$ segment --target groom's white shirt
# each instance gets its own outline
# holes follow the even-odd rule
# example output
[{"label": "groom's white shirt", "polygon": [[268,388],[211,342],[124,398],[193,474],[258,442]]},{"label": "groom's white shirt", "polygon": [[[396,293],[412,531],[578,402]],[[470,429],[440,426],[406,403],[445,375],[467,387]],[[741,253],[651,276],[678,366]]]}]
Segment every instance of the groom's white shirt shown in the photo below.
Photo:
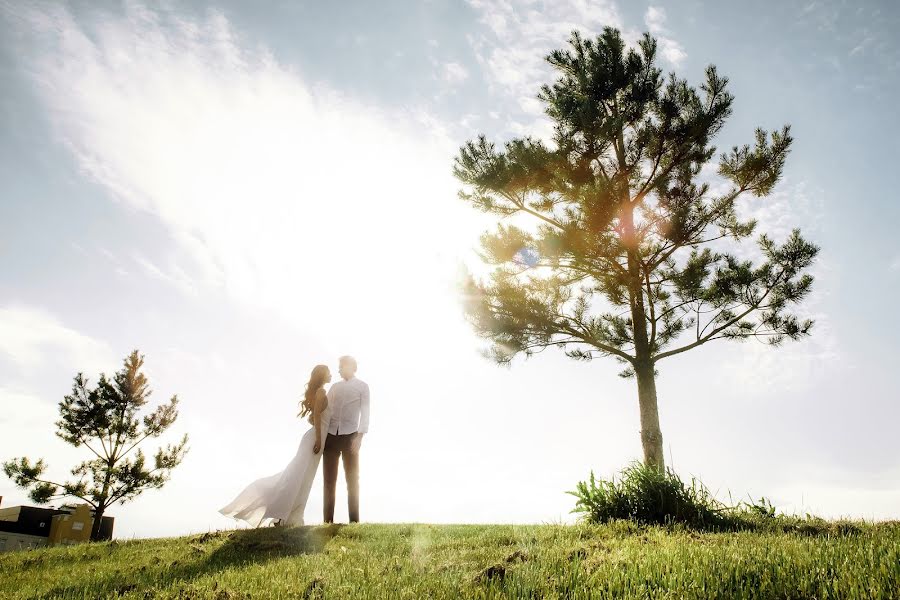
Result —
[{"label": "groom's white shirt", "polygon": [[347,434],[356,432],[367,433],[369,421],[369,388],[367,384],[354,376],[347,380],[341,380],[332,385],[327,394],[329,406],[331,410],[331,417],[328,430],[329,434]]}]

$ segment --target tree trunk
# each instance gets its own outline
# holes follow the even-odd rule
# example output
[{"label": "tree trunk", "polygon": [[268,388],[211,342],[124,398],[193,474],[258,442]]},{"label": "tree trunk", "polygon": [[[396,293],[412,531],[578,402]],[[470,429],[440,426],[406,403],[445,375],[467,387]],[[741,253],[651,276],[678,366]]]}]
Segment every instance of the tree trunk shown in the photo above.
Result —
[{"label": "tree trunk", "polygon": [[661,471],[665,469],[661,429],[660,430],[655,379],[655,369],[653,363],[645,362],[634,366],[637,379],[641,429],[641,438],[644,455],[644,464],[655,467]]},{"label": "tree trunk", "polygon": [[100,531],[102,520],[103,515],[105,511],[105,507],[101,507],[95,508],[90,540],[93,541],[99,541]]},{"label": "tree trunk", "polygon": [[629,201],[621,215],[623,234],[623,242],[627,250],[627,267],[629,279],[629,289],[633,336],[635,348],[635,361],[633,365],[637,379],[641,428],[641,436],[645,465],[655,467],[661,471],[665,469],[661,432],[659,422],[655,381],[655,366],[650,358],[652,351],[652,341],[647,329],[647,317],[645,309],[642,271],[643,265],[638,255],[638,244],[635,238],[633,219],[633,208]]}]

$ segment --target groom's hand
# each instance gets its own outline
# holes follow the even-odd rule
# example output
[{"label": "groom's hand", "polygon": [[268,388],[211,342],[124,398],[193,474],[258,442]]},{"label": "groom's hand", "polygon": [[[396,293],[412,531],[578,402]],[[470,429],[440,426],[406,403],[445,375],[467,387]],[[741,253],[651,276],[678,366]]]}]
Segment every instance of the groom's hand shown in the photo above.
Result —
[{"label": "groom's hand", "polygon": [[357,432],[353,439],[351,443],[350,449],[352,453],[358,453],[360,449],[362,440],[364,434]]}]

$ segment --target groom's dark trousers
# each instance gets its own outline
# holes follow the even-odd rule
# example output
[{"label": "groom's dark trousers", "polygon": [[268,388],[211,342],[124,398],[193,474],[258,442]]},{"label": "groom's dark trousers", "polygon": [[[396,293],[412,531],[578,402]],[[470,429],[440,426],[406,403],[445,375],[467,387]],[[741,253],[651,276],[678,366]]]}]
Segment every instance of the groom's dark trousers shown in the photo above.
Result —
[{"label": "groom's dark trousers", "polygon": [[348,501],[348,514],[350,522],[359,522],[359,452],[354,453],[350,449],[351,443],[357,434],[355,433],[335,435],[328,433],[324,444],[323,457],[324,495],[323,511],[324,522],[333,523],[339,458],[342,459],[347,487]]}]

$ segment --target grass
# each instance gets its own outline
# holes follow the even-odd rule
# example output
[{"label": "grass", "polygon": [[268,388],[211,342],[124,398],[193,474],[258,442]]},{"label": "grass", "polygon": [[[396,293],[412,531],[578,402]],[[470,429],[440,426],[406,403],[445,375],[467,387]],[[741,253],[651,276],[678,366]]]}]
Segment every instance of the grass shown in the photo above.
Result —
[{"label": "grass", "polygon": [[757,531],[711,532],[619,522],[600,525],[388,525],[370,524],[220,532],[181,538],[110,542],[0,554],[0,598],[165,598],[225,600],[243,598],[535,598],[702,598],[855,599],[900,598],[900,523],[858,524],[852,529],[815,529],[787,532]]}]

